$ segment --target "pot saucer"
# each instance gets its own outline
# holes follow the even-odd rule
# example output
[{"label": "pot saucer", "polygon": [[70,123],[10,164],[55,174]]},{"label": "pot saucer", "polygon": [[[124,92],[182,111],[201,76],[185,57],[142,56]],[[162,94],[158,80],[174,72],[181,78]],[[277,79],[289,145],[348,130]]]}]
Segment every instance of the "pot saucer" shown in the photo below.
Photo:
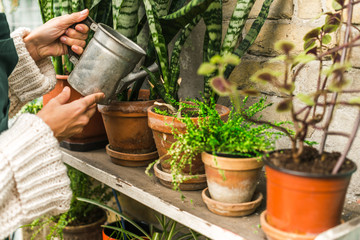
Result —
[{"label": "pot saucer", "polygon": [[286,232],[278,229],[272,226],[268,223],[267,224],[266,215],[266,210],[261,213],[260,218],[261,229],[263,230],[266,235],[268,240],[314,240],[316,237],[316,235],[305,235],[293,233]]},{"label": "pot saucer", "polygon": [[[184,175],[185,177],[188,176],[197,176],[196,178],[192,178],[184,181],[179,186],[180,190],[190,191],[191,190],[200,190],[204,189],[207,185],[206,180],[206,175],[204,174],[201,174],[197,175]],[[172,188],[172,177],[170,173],[164,172],[161,168],[160,162],[157,162],[154,166],[154,170],[155,176],[159,179],[161,184],[168,188]]]},{"label": "pot saucer", "polygon": [[157,151],[151,152],[152,153],[139,154],[125,153],[117,151],[114,150],[110,148],[109,143],[106,147],[106,152],[110,157],[112,162],[118,165],[129,167],[141,167],[146,166],[157,158],[158,158],[158,154]]},{"label": "pot saucer", "polygon": [[252,213],[256,210],[257,207],[259,207],[263,199],[263,196],[261,192],[255,192],[254,196],[252,201],[243,203],[226,203],[217,201],[212,199],[209,193],[208,188],[205,188],[202,192],[202,198],[205,203],[210,211],[216,214],[224,216],[236,217],[248,215]]}]

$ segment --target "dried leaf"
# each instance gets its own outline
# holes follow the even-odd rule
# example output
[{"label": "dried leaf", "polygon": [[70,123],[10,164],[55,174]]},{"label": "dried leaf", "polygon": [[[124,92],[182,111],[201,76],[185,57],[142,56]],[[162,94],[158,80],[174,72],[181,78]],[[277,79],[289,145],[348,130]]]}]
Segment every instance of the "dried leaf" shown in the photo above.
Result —
[{"label": "dried leaf", "polygon": [[242,90],[239,92],[243,95],[250,96],[259,96],[260,92],[254,89],[244,89],[246,90]]}]

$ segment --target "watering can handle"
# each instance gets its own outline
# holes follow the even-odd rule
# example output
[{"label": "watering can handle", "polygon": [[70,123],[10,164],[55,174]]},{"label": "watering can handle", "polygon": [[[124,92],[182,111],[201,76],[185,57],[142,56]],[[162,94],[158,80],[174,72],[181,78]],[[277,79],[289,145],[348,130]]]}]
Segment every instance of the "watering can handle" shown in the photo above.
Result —
[{"label": "watering can handle", "polygon": [[[84,24],[88,26],[91,30],[96,31],[98,27],[98,25],[92,18],[88,16],[86,19],[78,23],[75,23],[69,27],[75,29],[75,26],[78,24]],[[70,46],[66,46],[68,47],[68,53],[69,59],[72,63],[76,65],[80,58],[80,56],[74,52],[72,50]]]}]

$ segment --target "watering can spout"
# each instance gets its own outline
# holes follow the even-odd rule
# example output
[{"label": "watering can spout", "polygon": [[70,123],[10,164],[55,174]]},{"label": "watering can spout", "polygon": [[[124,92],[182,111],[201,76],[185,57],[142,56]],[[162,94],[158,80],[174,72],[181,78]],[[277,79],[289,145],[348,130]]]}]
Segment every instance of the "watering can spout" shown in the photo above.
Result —
[{"label": "watering can spout", "polygon": [[[137,80],[144,77],[148,74],[145,70],[142,70],[135,73],[131,73],[129,74],[124,78],[119,81],[117,88],[113,97],[111,98],[115,99],[116,95],[126,90],[130,84],[131,84]],[[158,70],[158,65],[155,63],[152,64],[152,65],[147,68],[150,72],[154,72]]]}]

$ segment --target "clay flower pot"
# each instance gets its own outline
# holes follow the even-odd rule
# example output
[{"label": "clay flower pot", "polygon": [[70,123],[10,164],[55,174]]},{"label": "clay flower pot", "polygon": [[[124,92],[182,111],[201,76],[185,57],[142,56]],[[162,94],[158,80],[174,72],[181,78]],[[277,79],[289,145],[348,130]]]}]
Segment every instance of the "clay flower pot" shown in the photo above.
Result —
[{"label": "clay flower pot", "polygon": [[93,240],[97,240],[101,239],[102,234],[102,230],[101,225],[103,225],[105,222],[107,218],[105,212],[104,212],[101,218],[95,222],[90,224],[85,225],[73,226],[66,226],[63,230],[63,239],[66,240],[80,239]]},{"label": "clay flower pot", "polygon": [[221,155],[215,156],[204,151],[201,156],[205,166],[205,170],[209,191],[211,198],[217,201],[225,203],[242,203],[251,201],[254,193],[262,170],[263,164],[260,158],[239,158],[228,155],[225,156]]},{"label": "clay flower pot", "polygon": [[332,175],[325,175],[301,172],[284,169],[274,166],[264,155],[263,160],[266,166],[267,190],[267,219],[268,224],[282,231],[300,234],[318,234],[341,223],[341,215],[348,186],[351,176],[356,170],[356,165],[350,161],[353,167],[349,172]]},{"label": "clay flower pot", "polygon": [[[67,139],[60,143],[61,146],[66,148],[70,150],[79,151],[87,151],[95,149],[102,148],[107,144],[107,139],[105,129],[100,112],[96,110],[96,112],[93,116],[80,134],[77,134],[68,139]],[[56,75],[57,81],[54,89],[48,93],[43,96],[43,102],[44,106],[53,98],[62,92],[63,88],[67,86],[70,88],[71,92],[70,98],[68,102],[71,102],[79,99],[83,97],[81,94],[71,87],[67,81],[69,75]]]},{"label": "clay flower pot", "polygon": [[154,100],[149,100],[149,90],[141,90],[139,96],[139,101],[131,101],[113,102],[109,105],[98,105],[98,110],[101,112],[109,142],[107,149],[107,153],[111,156],[111,160],[115,163],[126,166],[145,166],[158,157],[154,140],[153,139],[152,132],[148,125],[147,108],[153,105]]},{"label": "clay flower pot", "polygon": [[[161,166],[162,170],[166,172],[170,172],[170,164],[166,162],[167,158],[161,158],[161,157],[166,155],[168,150],[172,144],[176,141],[172,133],[173,128],[177,129],[179,132],[184,133],[186,132],[186,127],[184,123],[174,117],[170,116],[165,116],[154,112],[154,108],[157,106],[153,106],[148,109],[148,124],[151,129],[153,133],[153,137],[155,141],[159,156],[161,159]],[[193,174],[204,174],[204,166],[199,155],[192,161],[191,172]],[[216,108],[220,114],[222,119],[226,120],[228,116],[230,111],[227,107],[217,104]],[[190,172],[190,166],[184,166],[186,167],[181,171],[186,174]],[[195,117],[191,119],[196,123],[199,119]]]}]

